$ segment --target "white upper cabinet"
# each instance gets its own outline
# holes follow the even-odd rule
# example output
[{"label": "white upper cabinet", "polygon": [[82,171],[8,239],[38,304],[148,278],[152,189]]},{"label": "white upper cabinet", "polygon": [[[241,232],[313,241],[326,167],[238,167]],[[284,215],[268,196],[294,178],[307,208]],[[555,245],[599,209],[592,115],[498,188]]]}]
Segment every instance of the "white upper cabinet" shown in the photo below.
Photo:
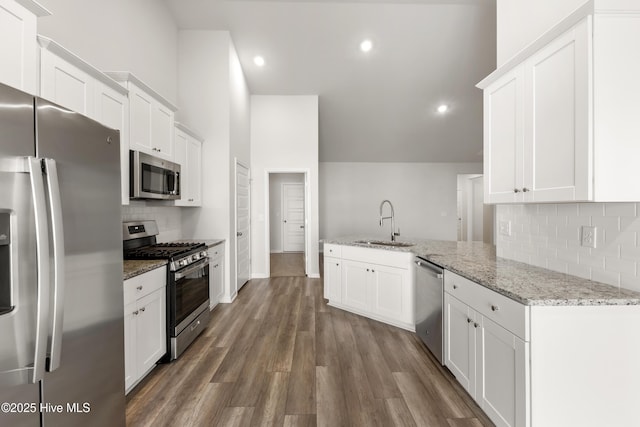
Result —
[{"label": "white upper cabinet", "polygon": [[201,206],[202,157],[202,145],[203,139],[180,123],[176,123],[175,131],[174,162],[181,165],[180,185],[181,199],[175,201],[175,206]]},{"label": "white upper cabinet", "polygon": [[129,145],[127,89],[100,71],[54,41],[39,35],[37,39],[40,47],[40,96],[53,102],[89,117],[101,123],[106,126],[120,131],[121,165],[121,183],[122,205],[129,205]]},{"label": "white upper cabinet", "polygon": [[168,160],[174,161],[174,131],[176,107],[129,72],[107,72],[105,73],[127,88],[129,92],[129,139],[130,149],[139,151]]},{"label": "white upper cabinet", "polygon": [[610,1],[598,0],[587,3],[477,85],[484,90],[484,147],[485,201],[491,203],[597,201],[640,201],[640,186],[634,184],[640,179],[640,171],[634,159],[640,158],[640,105],[640,56],[630,53],[627,47],[640,43],[640,7],[635,5],[636,13],[630,13],[628,4],[623,11]]},{"label": "white upper cabinet", "polygon": [[0,0],[0,56],[1,60],[0,73],[0,82],[32,94],[37,94],[37,44],[36,40],[37,30],[37,17],[52,14],[37,2],[25,0],[21,1],[7,0]]}]

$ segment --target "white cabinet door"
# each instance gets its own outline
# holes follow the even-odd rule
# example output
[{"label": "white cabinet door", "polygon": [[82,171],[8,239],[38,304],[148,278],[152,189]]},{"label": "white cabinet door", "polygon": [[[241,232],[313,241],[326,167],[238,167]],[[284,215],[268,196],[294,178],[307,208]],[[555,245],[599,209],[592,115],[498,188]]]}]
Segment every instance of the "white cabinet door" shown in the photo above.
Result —
[{"label": "white cabinet door", "polygon": [[187,172],[189,192],[190,196],[188,199],[190,206],[201,206],[202,202],[202,152],[202,143],[199,141],[192,138],[189,138],[187,146],[187,162],[188,168]]},{"label": "white cabinet door", "polygon": [[476,330],[477,355],[476,372],[476,392],[475,399],[492,421],[498,426],[529,426],[529,417],[527,413],[527,403],[529,396],[527,383],[529,360],[528,344],[513,334],[487,318],[483,316],[477,322],[478,326]]},{"label": "white cabinet door", "polygon": [[377,265],[371,265],[372,277],[372,282],[370,287],[371,295],[372,310],[374,314],[394,320],[409,323],[414,322],[413,313],[412,284],[409,283],[410,279],[408,270],[399,268]]},{"label": "white cabinet door", "polygon": [[174,159],[173,161],[181,165],[180,187],[181,195],[181,199],[175,201],[175,206],[201,206],[201,190],[202,170],[201,166],[202,162],[202,143],[176,127],[174,137]]},{"label": "white cabinet door", "polygon": [[485,198],[488,203],[500,203],[517,202],[522,200],[523,177],[522,172],[523,153],[524,87],[524,74],[523,67],[517,67],[487,88],[484,92],[484,148]]},{"label": "white cabinet door", "polygon": [[37,18],[35,14],[13,0],[0,0],[0,58],[2,58],[2,66],[0,66],[0,82],[21,90],[35,95],[37,91],[37,45],[36,41],[37,27]]},{"label": "white cabinet door", "polygon": [[465,304],[453,297],[449,294],[445,292],[444,308],[445,360],[445,364],[451,371],[463,388],[475,399],[476,393],[476,364],[475,360],[476,356],[476,335],[474,326],[476,313]]},{"label": "white cabinet door", "polygon": [[133,85],[129,85],[130,137],[129,141],[131,149],[144,152],[148,154],[154,155],[151,137],[152,113],[154,107],[152,98],[142,91]]},{"label": "white cabinet door", "polygon": [[40,49],[41,77],[41,81],[40,96],[62,106],[82,114],[88,117],[93,117],[94,101],[94,79],[84,71],[48,50]]},{"label": "white cabinet door", "polygon": [[369,264],[351,260],[342,260],[342,304],[356,310],[369,311],[371,306],[369,295],[369,284],[371,281],[371,268]]},{"label": "white cabinet door", "polygon": [[221,300],[224,290],[224,260],[223,243],[211,249],[214,253],[210,253],[211,258],[210,265],[210,274],[209,278],[210,282],[210,309],[216,306]]},{"label": "white cabinet door", "polygon": [[139,312],[137,311],[136,302],[128,304],[124,306],[124,347],[125,355],[124,359],[125,365],[125,390],[129,390],[134,385],[137,380],[137,357],[136,353],[137,331],[137,324],[136,320]]},{"label": "white cabinet door", "polygon": [[166,301],[165,288],[155,291],[137,301],[137,306],[138,314],[136,319],[137,323],[137,360],[138,372],[141,375],[149,371],[166,352]]},{"label": "white cabinet door", "polygon": [[164,158],[173,162],[174,120],[174,113],[167,108],[156,102],[152,109],[151,124],[151,136],[152,150],[156,156]]},{"label": "white cabinet door", "polygon": [[530,58],[524,63],[525,75],[524,189],[530,190],[525,194],[525,201],[542,202],[588,200],[591,193],[589,147],[592,141],[589,116],[591,71],[592,66],[589,27],[586,18],[571,30],[559,37]]},{"label": "white cabinet door", "polygon": [[340,304],[342,300],[341,298],[342,288],[341,290],[342,271],[341,263],[343,262],[338,258],[328,257],[324,257],[324,276],[323,280],[324,288],[324,298],[329,300],[331,302]]},{"label": "white cabinet door", "polygon": [[101,82],[96,81],[95,90],[95,94],[94,119],[108,127],[120,130],[121,173],[121,183],[122,205],[129,205],[129,162],[128,123],[127,96],[116,91]]}]

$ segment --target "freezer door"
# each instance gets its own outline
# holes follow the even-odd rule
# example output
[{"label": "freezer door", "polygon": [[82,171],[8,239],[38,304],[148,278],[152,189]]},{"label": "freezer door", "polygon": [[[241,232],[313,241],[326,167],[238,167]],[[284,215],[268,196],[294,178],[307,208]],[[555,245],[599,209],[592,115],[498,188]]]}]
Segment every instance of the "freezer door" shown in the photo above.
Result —
[{"label": "freezer door", "polygon": [[[39,405],[39,384],[30,384],[33,380],[33,366],[35,359],[37,301],[38,297],[35,228],[35,222],[32,201],[31,181],[26,166],[26,158],[35,154],[33,97],[0,84],[0,338],[0,403],[8,402],[11,406],[8,412],[0,411],[0,425],[23,426],[36,426],[40,425],[38,412],[32,412],[33,405]],[[30,406],[26,412],[22,410],[25,404]]]},{"label": "freezer door", "polygon": [[[45,413],[42,418],[47,427],[64,426],[125,426],[124,369],[123,274],[122,266],[120,158],[119,132],[107,128],[77,113],[71,112],[41,99],[36,99],[37,156],[46,159],[47,173],[54,159],[57,170],[64,241],[64,301],[59,305],[63,310],[61,349],[59,367],[45,374],[42,393],[43,402],[64,407],[63,413]],[[48,185],[51,177],[46,176]]]}]

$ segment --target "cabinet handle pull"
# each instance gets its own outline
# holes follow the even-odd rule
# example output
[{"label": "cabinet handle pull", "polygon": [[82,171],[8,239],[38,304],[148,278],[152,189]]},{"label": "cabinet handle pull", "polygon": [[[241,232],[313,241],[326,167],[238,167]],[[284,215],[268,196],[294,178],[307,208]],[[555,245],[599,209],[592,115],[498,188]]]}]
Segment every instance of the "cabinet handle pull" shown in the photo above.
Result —
[{"label": "cabinet handle pull", "polygon": [[454,290],[458,288],[458,286],[454,284],[453,287]]},{"label": "cabinet handle pull", "polygon": [[374,273],[376,271],[372,269],[371,272]]},{"label": "cabinet handle pull", "polygon": [[479,324],[478,323],[474,323],[474,328],[478,328],[479,326]]},{"label": "cabinet handle pull", "polygon": [[141,291],[143,288],[143,286],[138,286],[136,289],[139,291]]},{"label": "cabinet handle pull", "polygon": [[525,188],[522,189],[523,192],[526,192],[531,191],[529,189],[525,187]]},{"label": "cabinet handle pull", "polygon": [[139,313],[139,311],[137,310],[132,313],[134,315],[138,315]]},{"label": "cabinet handle pull", "polygon": [[515,188],[514,191],[514,193],[518,193],[521,191],[519,189]]},{"label": "cabinet handle pull", "polygon": [[491,310],[495,312],[498,311],[499,311],[499,306],[495,305],[491,305]]},{"label": "cabinet handle pull", "polygon": [[468,318],[467,317],[467,322],[470,323],[472,322],[472,319]]},{"label": "cabinet handle pull", "polygon": [[339,263],[336,263],[336,266],[339,266]]},{"label": "cabinet handle pull", "polygon": [[143,312],[147,309],[144,307],[143,307],[139,309],[141,310],[139,311]]}]

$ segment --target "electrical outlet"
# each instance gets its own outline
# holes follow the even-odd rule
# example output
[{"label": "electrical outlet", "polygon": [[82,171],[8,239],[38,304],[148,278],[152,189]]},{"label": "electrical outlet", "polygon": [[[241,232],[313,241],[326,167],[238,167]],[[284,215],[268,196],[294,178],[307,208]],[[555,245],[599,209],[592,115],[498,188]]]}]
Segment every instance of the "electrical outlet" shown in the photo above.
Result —
[{"label": "electrical outlet", "polygon": [[511,221],[499,221],[499,231],[500,235],[507,236],[511,236]]},{"label": "electrical outlet", "polygon": [[581,246],[586,247],[592,248],[596,248],[597,228],[594,226],[581,226]]}]

